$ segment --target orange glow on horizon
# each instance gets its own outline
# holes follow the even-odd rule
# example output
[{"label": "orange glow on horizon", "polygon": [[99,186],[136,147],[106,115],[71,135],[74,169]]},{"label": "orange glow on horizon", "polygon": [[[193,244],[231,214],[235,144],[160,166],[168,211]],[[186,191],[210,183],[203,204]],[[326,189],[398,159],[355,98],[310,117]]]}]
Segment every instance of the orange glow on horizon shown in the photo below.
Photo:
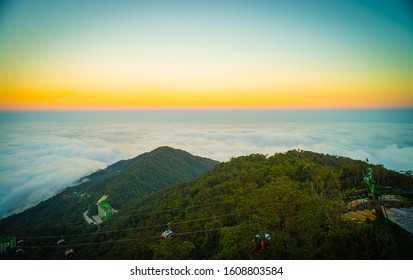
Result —
[{"label": "orange glow on horizon", "polygon": [[15,94],[8,96],[0,102],[0,110],[7,111],[34,111],[57,110],[140,110],[163,109],[172,110],[211,109],[363,109],[386,108],[400,108],[413,107],[412,99],[401,95],[397,100],[388,98],[383,94],[382,98],[377,98],[378,94],[339,94],[333,95],[326,93],[319,93],[305,94],[298,92],[291,92],[287,94],[255,93],[226,94],[222,93],[206,94],[181,94],[174,92],[168,94],[160,92],[154,92],[147,94],[119,94],[115,95],[109,94],[83,94],[71,92],[58,92],[54,93],[32,94]]}]

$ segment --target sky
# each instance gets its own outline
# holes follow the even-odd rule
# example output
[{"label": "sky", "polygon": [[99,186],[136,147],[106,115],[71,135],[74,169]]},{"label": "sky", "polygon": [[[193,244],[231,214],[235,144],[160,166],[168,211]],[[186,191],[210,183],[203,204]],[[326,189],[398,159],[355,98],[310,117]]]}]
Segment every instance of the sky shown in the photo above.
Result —
[{"label": "sky", "polygon": [[0,111],[133,109],[266,108],[310,108],[314,109],[359,108],[396,108],[413,106],[413,6],[408,0],[269,1],[222,0],[197,1],[151,0],[132,1],[84,0],[0,0]]},{"label": "sky", "polygon": [[171,111],[150,111],[110,112],[108,117],[108,112],[56,112],[0,113],[0,218],[26,209],[58,193],[68,186],[75,184],[80,178],[120,160],[129,159],[163,145],[185,150],[193,154],[221,161],[227,161],[232,157],[257,153],[271,155],[293,149],[301,149],[364,160],[368,158],[370,163],[383,165],[388,168],[399,171],[413,170],[413,110],[398,110],[382,112],[370,111],[344,111],[339,115],[333,111],[327,112],[309,111],[298,114],[293,112],[255,111],[200,111],[187,112]]}]

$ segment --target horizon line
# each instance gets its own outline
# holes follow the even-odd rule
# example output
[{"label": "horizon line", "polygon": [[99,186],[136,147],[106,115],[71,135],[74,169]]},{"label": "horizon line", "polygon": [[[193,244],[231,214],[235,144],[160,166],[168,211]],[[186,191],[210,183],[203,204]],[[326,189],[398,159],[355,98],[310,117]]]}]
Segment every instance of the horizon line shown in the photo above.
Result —
[{"label": "horizon line", "polygon": [[0,113],[10,113],[15,112],[15,113],[56,112],[112,112],[151,111],[356,111],[395,110],[413,110],[413,106],[393,107],[272,107],[267,107],[141,107],[119,108],[29,108],[25,109],[19,108],[0,108]]}]

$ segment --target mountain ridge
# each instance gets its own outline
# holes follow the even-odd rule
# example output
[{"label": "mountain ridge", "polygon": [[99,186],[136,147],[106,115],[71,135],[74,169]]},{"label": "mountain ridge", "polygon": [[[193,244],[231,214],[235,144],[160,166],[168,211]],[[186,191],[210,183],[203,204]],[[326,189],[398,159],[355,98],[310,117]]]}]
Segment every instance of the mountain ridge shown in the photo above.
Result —
[{"label": "mountain ridge", "polygon": [[[194,156],[187,152],[169,147],[164,146],[137,156],[131,159],[119,161],[102,170],[100,170],[82,178],[84,182],[78,185],[69,187],[52,197],[20,213],[12,215],[0,220],[0,231],[1,229],[1,224],[6,224],[10,227],[14,224],[23,223],[27,227],[45,223],[41,218],[32,219],[37,216],[47,217],[49,222],[56,223],[63,219],[80,223],[84,222],[81,215],[81,211],[90,210],[91,214],[96,213],[96,201],[103,195],[108,195],[108,200],[114,208],[118,208],[133,198],[144,195],[181,181],[195,177],[215,166],[219,162],[198,156]],[[171,168],[175,167],[179,164],[178,172],[171,172]],[[68,215],[69,211],[74,211],[76,215]],[[152,180],[155,176],[158,180]]]}]

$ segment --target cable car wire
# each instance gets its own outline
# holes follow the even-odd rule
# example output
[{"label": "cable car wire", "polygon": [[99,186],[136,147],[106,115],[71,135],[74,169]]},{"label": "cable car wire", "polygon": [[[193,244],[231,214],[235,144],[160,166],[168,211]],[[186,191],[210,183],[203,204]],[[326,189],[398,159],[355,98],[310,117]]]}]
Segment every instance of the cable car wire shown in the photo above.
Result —
[{"label": "cable car wire", "polygon": [[[46,239],[63,238],[92,235],[103,234],[110,233],[128,231],[133,230],[139,230],[160,227],[164,227],[168,225],[169,224],[159,224],[155,225],[129,228],[117,230],[100,231],[91,233],[70,234],[68,235],[59,235],[37,236],[30,236],[20,237],[18,238],[25,239]],[[201,221],[229,216],[239,215],[241,214],[254,212],[257,210],[251,210],[249,211],[235,212],[221,215],[217,215],[204,218],[195,219],[172,223],[172,225],[177,225]]]},{"label": "cable car wire", "polygon": [[[136,241],[142,240],[153,239],[159,239],[159,236],[147,236],[149,237],[133,238],[124,239],[116,240],[111,240],[95,242],[83,243],[78,243],[67,245],[70,247],[76,247],[87,246],[105,244]],[[182,236],[191,234],[195,234],[199,233],[216,231],[221,230],[225,228],[233,228],[231,227],[221,227],[217,228],[209,229],[193,231],[178,233],[175,234],[175,236]],[[36,245],[30,246],[22,246],[22,248],[61,248],[61,246],[51,245]],[[255,225],[260,223],[247,223],[249,224],[244,224],[247,225]],[[237,226],[232,226],[235,227]]]}]

